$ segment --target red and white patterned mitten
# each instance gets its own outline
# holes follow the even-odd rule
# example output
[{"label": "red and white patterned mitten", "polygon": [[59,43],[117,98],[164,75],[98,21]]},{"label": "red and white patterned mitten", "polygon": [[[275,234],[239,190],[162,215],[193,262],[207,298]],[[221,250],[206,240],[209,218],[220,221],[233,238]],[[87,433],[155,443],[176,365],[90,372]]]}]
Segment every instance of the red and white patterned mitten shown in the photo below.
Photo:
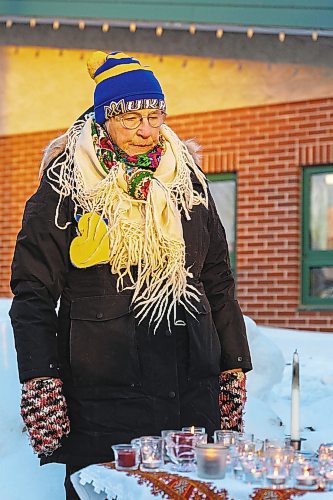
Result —
[{"label": "red and white patterned mitten", "polygon": [[242,432],[244,427],[243,418],[243,411],[246,400],[246,375],[242,372],[222,372],[219,376],[220,391],[219,398],[219,403],[221,419],[221,429],[228,430],[233,430],[238,432]]},{"label": "red and white patterned mitten", "polygon": [[62,392],[62,380],[55,378],[50,378],[46,379],[32,379],[24,383],[22,389],[21,410],[21,414],[28,431],[32,447],[36,453],[48,455],[52,454],[55,450],[61,446],[61,439],[69,434],[70,430],[70,423],[67,414],[67,405]]}]

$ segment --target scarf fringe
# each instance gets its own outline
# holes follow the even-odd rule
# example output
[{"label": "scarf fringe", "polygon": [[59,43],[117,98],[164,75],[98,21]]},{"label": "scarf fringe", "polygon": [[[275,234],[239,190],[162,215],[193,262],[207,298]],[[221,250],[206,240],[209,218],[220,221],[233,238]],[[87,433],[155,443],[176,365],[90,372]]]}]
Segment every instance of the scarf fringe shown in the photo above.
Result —
[{"label": "scarf fringe", "polygon": [[[185,241],[165,237],[155,218],[154,211],[149,194],[147,201],[132,200],[122,189],[117,182],[117,176],[123,172],[122,163],[117,163],[101,181],[91,188],[86,187],[80,166],[74,160],[74,154],[77,141],[86,122],[80,119],[64,134],[67,138],[66,149],[53,163],[47,171],[47,175],[53,188],[59,195],[55,218],[55,223],[59,229],[66,229],[70,222],[62,226],[59,221],[59,209],[64,198],[70,196],[74,204],[75,216],[78,211],[99,213],[102,218],[107,219],[108,235],[110,242],[110,264],[112,273],[117,275],[117,290],[133,289],[132,303],[136,316],[140,322],[149,315],[150,323],[155,323],[154,333],[166,314],[169,328],[172,311],[175,319],[177,304],[182,304],[191,315],[196,309],[194,303],[199,301],[200,293],[187,281],[193,277],[189,269],[185,269]],[[176,160],[176,174],[171,184],[164,184],[155,176],[151,182],[156,182],[162,188],[170,213],[180,220],[180,211],[189,220],[192,207],[201,203],[208,208],[208,199],[206,179],[186,147],[169,127],[163,125],[160,132],[170,144]],[[141,214],[141,221],[137,222],[125,217],[124,209],[124,201],[136,204]],[[191,178],[191,171],[195,174],[203,189],[203,195],[194,190]],[[131,285],[124,287],[124,281],[126,277],[130,280]],[[137,266],[137,276],[132,275],[133,266]]]}]

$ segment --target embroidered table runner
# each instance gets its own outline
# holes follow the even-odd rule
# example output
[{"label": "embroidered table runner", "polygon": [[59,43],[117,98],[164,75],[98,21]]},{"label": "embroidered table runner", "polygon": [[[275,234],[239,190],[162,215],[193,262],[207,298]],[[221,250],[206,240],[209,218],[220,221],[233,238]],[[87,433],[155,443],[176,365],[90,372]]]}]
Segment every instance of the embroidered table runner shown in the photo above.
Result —
[{"label": "embroidered table runner", "polygon": [[143,500],[154,499],[175,500],[179,499],[192,500],[212,500],[216,499],[225,500],[289,500],[304,496],[310,500],[314,500],[317,495],[323,500],[333,499],[332,492],[327,492],[319,494],[321,490],[311,491],[289,488],[278,490],[254,487],[231,478],[208,481],[198,480],[195,474],[179,474],[166,470],[158,472],[144,472],[140,470],[128,471],[117,471],[113,462],[102,464],[92,465],[73,474],[71,478],[77,492],[82,500]]}]

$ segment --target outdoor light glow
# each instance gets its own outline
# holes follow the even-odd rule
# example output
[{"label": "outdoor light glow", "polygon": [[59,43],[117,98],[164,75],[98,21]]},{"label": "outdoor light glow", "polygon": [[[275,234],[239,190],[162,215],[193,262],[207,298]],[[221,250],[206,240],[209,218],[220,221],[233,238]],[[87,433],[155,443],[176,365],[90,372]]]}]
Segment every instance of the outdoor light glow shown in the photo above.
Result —
[{"label": "outdoor light glow", "polygon": [[9,19],[6,21],[6,28],[11,28],[13,24],[13,21]]},{"label": "outdoor light glow", "polygon": [[325,177],[325,183],[328,185],[333,185],[333,174],[326,174]]},{"label": "outdoor light glow", "polygon": [[312,32],[312,35],[311,36],[313,41],[317,41],[318,39],[318,33],[316,32]]},{"label": "outdoor light glow", "polygon": [[196,32],[196,26],[194,25],[190,25],[189,30],[190,34],[194,35]]},{"label": "outdoor light glow", "polygon": [[133,33],[136,31],[136,24],[134,23],[130,23],[129,28],[130,32]]},{"label": "outdoor light glow", "polygon": [[30,28],[34,28],[35,27],[37,23],[36,24],[36,19],[32,18],[31,20],[30,18],[30,22],[29,25],[30,23]]},{"label": "outdoor light glow", "polygon": [[85,22],[81,20],[79,23],[79,28],[80,30],[84,30],[85,28]]},{"label": "outdoor light glow", "polygon": [[60,25],[59,21],[54,21],[53,24],[53,28],[54,30],[58,30],[60,26]]},{"label": "outdoor light glow", "polygon": [[109,31],[109,25],[106,23],[105,22],[102,26],[102,31],[105,33]]},{"label": "outdoor light glow", "polygon": [[156,35],[158,36],[162,36],[163,32],[163,28],[161,26],[157,26],[159,27],[156,27]]},{"label": "outdoor light glow", "polygon": [[216,37],[219,39],[221,39],[223,35],[223,29],[218,29],[216,32]]},{"label": "outdoor light glow", "polygon": [[254,30],[251,28],[250,27],[247,31],[247,36],[250,40],[252,38],[254,34]]},{"label": "outdoor light glow", "polygon": [[279,38],[280,42],[284,42],[285,38],[285,34],[284,32],[280,32],[279,34]]}]

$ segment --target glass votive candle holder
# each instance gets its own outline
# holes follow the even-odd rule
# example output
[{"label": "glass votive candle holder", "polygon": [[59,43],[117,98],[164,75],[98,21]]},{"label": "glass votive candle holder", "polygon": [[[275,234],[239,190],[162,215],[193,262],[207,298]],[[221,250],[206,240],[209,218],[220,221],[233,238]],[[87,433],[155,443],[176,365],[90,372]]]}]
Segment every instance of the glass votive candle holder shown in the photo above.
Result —
[{"label": "glass votive candle holder", "polygon": [[166,442],[166,438],[169,433],[175,433],[180,432],[179,428],[178,430],[163,430],[161,431],[161,435],[163,439],[164,460],[164,463],[168,463],[170,462],[170,458],[167,452]]},{"label": "glass votive candle holder", "polygon": [[141,445],[140,440],[142,438],[133,438],[130,443],[131,444],[139,448],[140,448]]},{"label": "glass votive candle holder", "polygon": [[282,466],[269,466],[267,467],[266,476],[266,481],[268,485],[275,487],[282,487],[285,485],[287,478],[287,473],[284,467]]},{"label": "glass votive candle holder", "polygon": [[296,476],[296,487],[301,487],[306,488],[313,487],[317,487],[318,477],[306,471],[305,470],[304,474]]},{"label": "glass votive candle holder", "polygon": [[295,468],[294,474],[295,480],[295,486],[298,488],[311,488],[315,487],[316,488],[318,484],[319,476],[314,465],[310,462],[306,462],[303,464],[297,464]]},{"label": "glass votive candle holder", "polygon": [[222,479],[225,477],[226,469],[226,463],[228,448],[219,443],[214,443],[212,444],[197,444],[195,449],[197,465],[197,473],[199,478],[208,479]]},{"label": "glass votive candle holder", "polygon": [[319,446],[318,453],[318,459],[321,472],[327,470],[327,464],[330,463],[333,459],[333,444],[331,443],[324,443]]},{"label": "glass votive candle holder", "polygon": [[213,440],[214,438],[214,443],[220,443],[225,446],[230,446],[235,444],[236,442],[236,436],[234,431],[220,430],[215,430],[214,433]]},{"label": "glass votive candle holder", "polygon": [[133,438],[130,443],[138,449],[139,461],[140,463],[141,459],[141,447],[140,438]]},{"label": "glass votive candle holder", "polygon": [[256,449],[256,446],[254,441],[252,441],[245,439],[241,439],[243,440],[237,441],[236,446],[237,453],[240,455],[246,455],[250,453],[255,453]]},{"label": "glass votive candle holder", "polygon": [[190,427],[182,427],[182,431],[194,434],[205,434],[206,432],[205,428],[204,427],[192,426]]},{"label": "glass votive candle holder", "polygon": [[333,458],[333,443],[322,443],[319,447],[318,452],[318,456],[320,460],[321,455],[322,456],[330,458]]},{"label": "glass votive candle holder", "polygon": [[181,431],[173,433],[168,433],[166,437],[166,445],[167,453],[173,463],[173,468],[179,472],[188,472],[195,471],[195,463],[196,459],[195,452],[195,447],[200,441],[200,437],[206,436],[208,435],[198,435]]},{"label": "glass votive candle holder", "polygon": [[295,461],[295,449],[290,446],[286,446],[281,448],[269,448],[264,452],[264,456],[267,463],[273,466],[279,466],[281,465],[286,467],[288,471],[290,471]]},{"label": "glass votive candle holder", "polygon": [[265,470],[264,465],[262,461],[259,457],[255,457],[252,459],[244,459],[241,461],[244,473],[243,478],[245,482],[252,484],[260,484],[263,480]]},{"label": "glass votive candle holder", "polygon": [[163,447],[163,438],[160,436],[144,436],[140,438],[140,442],[141,462],[140,469],[144,471],[158,471],[162,467],[164,462],[163,457],[164,450]]},{"label": "glass votive candle holder", "polygon": [[254,441],[254,435],[253,433],[239,432],[234,431],[236,439],[236,441],[246,440],[249,441]]},{"label": "glass votive candle holder", "polygon": [[130,444],[119,444],[111,446],[114,452],[115,460],[115,466],[117,470],[137,470],[139,463],[139,450],[137,446]]}]

